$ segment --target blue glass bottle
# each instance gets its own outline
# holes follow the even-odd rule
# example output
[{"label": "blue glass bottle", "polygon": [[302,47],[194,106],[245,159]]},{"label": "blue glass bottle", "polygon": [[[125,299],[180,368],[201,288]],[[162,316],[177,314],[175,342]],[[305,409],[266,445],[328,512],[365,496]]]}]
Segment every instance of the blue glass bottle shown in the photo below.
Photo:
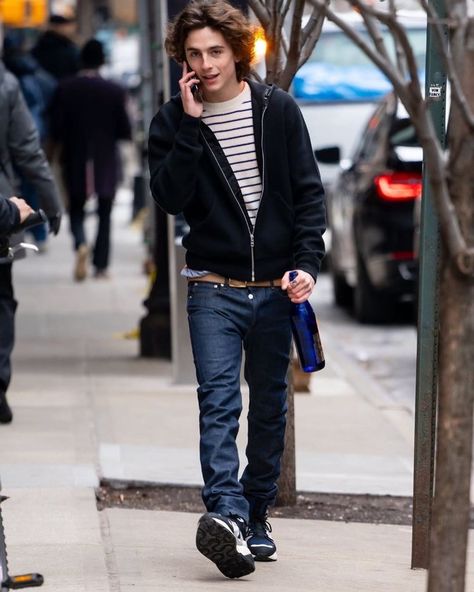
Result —
[{"label": "blue glass bottle", "polygon": [[[325,368],[325,361],[321,343],[315,314],[309,302],[305,301],[306,302],[298,304],[292,303],[291,316],[291,323],[294,341],[297,349],[301,367],[304,372],[314,372]],[[290,282],[297,277],[297,271],[291,271],[289,275]]]}]

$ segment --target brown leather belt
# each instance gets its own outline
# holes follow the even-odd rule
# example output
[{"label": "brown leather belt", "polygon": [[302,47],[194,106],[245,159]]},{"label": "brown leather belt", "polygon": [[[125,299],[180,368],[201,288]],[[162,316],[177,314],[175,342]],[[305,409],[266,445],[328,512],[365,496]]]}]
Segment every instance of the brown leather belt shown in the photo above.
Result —
[{"label": "brown leather belt", "polygon": [[188,278],[188,283],[199,282],[219,283],[231,287],[236,288],[259,287],[281,287],[281,279],[261,281],[245,281],[237,280],[211,273],[204,276],[192,278]]}]

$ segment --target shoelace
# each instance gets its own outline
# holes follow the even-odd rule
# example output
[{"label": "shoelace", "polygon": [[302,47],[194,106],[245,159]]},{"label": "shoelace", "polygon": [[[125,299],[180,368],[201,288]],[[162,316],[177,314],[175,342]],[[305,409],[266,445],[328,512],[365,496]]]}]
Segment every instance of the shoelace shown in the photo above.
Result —
[{"label": "shoelace", "polygon": [[239,536],[245,540],[245,536],[247,531],[248,531],[248,528],[245,521],[240,517],[236,516],[231,516],[230,519],[238,526],[239,532]]},{"label": "shoelace", "polygon": [[272,528],[268,520],[264,519],[265,520],[259,520],[251,522],[248,528],[248,536],[267,536],[267,534],[272,532]]}]

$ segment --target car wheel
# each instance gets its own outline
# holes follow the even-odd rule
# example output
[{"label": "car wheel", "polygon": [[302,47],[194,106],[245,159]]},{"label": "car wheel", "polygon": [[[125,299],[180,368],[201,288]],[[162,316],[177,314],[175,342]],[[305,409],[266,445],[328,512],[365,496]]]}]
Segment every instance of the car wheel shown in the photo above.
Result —
[{"label": "car wheel", "polygon": [[360,323],[367,324],[377,324],[391,321],[394,315],[395,305],[394,299],[388,295],[380,291],[375,289],[371,283],[362,257],[358,254],[357,259],[357,281],[354,292],[354,313],[356,318]]},{"label": "car wheel", "polygon": [[332,274],[333,291],[335,304],[340,307],[346,308],[352,305],[353,299],[353,291],[346,281],[345,277],[341,274],[333,270],[331,276]]}]

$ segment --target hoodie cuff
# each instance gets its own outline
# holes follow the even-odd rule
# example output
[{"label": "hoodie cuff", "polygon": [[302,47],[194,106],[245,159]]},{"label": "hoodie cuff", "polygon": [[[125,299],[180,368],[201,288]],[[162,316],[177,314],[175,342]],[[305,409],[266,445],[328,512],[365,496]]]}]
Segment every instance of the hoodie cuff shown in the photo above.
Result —
[{"label": "hoodie cuff", "polygon": [[180,130],[188,136],[195,138],[197,140],[199,136],[200,125],[201,117],[194,117],[184,112],[181,121]]}]

